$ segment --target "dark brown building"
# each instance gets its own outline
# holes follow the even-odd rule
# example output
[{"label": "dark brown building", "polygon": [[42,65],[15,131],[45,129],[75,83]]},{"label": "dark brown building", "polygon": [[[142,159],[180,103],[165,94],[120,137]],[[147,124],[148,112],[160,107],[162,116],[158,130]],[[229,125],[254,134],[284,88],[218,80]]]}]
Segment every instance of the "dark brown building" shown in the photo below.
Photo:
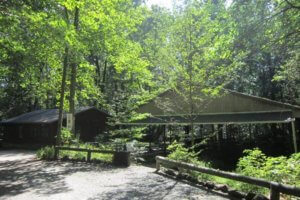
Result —
[{"label": "dark brown building", "polygon": [[[39,110],[23,114],[0,122],[1,131],[4,135],[4,140],[9,142],[26,143],[31,143],[52,144],[55,142],[55,138],[57,130],[58,118],[58,109],[49,109],[45,110]],[[107,122],[109,114],[94,107],[83,107],[75,111],[75,125],[76,135],[80,133],[80,140],[87,142],[88,141],[94,141],[96,135],[101,134],[107,129]],[[64,120],[63,124],[66,125],[66,116],[64,116]]]}]

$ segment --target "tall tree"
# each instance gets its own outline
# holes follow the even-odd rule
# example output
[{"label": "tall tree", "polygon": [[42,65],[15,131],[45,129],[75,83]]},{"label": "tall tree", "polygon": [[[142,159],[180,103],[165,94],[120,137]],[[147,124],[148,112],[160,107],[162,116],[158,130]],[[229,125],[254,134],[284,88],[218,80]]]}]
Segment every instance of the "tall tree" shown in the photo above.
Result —
[{"label": "tall tree", "polygon": [[240,63],[240,54],[233,55],[232,51],[233,45],[233,41],[235,34],[234,24],[227,12],[225,8],[225,3],[221,1],[217,2],[211,1],[206,2],[192,1],[186,1],[176,14],[175,22],[172,28],[172,34],[170,38],[170,44],[174,50],[176,61],[175,65],[171,67],[176,78],[174,84],[175,88],[185,101],[188,106],[188,110],[183,110],[190,122],[191,130],[192,143],[194,142],[193,121],[196,114],[201,111],[201,107],[206,106],[202,104],[205,94],[212,97],[219,94],[219,92],[231,79],[231,73],[237,68]]},{"label": "tall tree", "polygon": [[288,92],[289,88],[294,88],[295,86],[286,87],[287,79],[280,79],[284,76],[279,76],[274,80],[276,76],[290,59],[295,56],[294,52],[299,48],[297,42],[299,39],[299,10],[294,7],[295,2],[282,0],[261,0],[259,1],[234,1],[229,10],[236,24],[238,35],[235,41],[235,51],[241,52],[245,52],[246,58],[244,59],[245,67],[239,71],[236,81],[232,84],[232,88],[240,91],[277,100],[295,103],[295,99],[298,94],[297,90],[292,89],[294,92]]}]

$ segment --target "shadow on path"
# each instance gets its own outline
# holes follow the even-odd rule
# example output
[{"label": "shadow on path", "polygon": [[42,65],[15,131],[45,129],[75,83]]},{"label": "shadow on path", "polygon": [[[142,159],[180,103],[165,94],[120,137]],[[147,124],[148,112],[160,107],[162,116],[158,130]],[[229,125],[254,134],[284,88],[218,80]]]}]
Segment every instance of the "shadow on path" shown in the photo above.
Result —
[{"label": "shadow on path", "polygon": [[103,164],[92,164],[77,162],[43,161],[35,159],[34,152],[8,152],[0,151],[0,198],[9,199],[65,199],[86,199],[93,200],[97,199],[104,200],[123,200],[140,199],[163,200],[189,199],[222,200],[229,198],[210,191],[200,186],[188,184],[185,182],[176,180],[158,173],[154,173],[155,169],[142,166],[133,165],[128,168],[117,168]]},{"label": "shadow on path", "polygon": [[89,172],[94,171],[98,172],[110,170],[112,169],[112,167],[104,166],[94,164],[65,162],[55,161],[42,161],[32,158],[25,159],[21,159],[5,161],[1,160],[0,163],[0,197],[4,195],[11,196],[17,195],[25,192],[30,190],[35,192],[35,193],[47,195],[65,192],[67,192],[71,190],[67,185],[65,181],[66,176],[70,175],[77,172]]},{"label": "shadow on path", "polygon": [[128,177],[129,181],[126,183],[117,187],[113,186],[114,187],[109,188],[104,192],[100,193],[93,197],[88,200],[94,200],[98,199],[104,200],[108,200],[112,199],[117,200],[141,199],[162,200],[172,200],[185,198],[188,199],[203,199],[208,200],[225,199],[229,199],[228,195],[220,194],[222,193],[213,192],[203,187],[198,185],[190,184],[186,182],[179,181],[175,179],[170,179],[170,177],[160,173],[152,172],[144,176],[138,177]]}]

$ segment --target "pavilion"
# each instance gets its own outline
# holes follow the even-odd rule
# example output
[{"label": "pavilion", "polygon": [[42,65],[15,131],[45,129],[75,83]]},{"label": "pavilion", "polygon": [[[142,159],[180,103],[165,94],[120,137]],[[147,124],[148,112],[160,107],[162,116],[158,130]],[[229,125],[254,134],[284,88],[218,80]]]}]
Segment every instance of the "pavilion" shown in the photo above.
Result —
[{"label": "pavilion", "polygon": [[[214,97],[205,95],[198,95],[201,97],[196,97],[193,103],[189,103],[188,99],[174,90],[167,90],[156,97],[147,103],[141,106],[137,109],[137,113],[143,114],[148,112],[148,117],[130,122],[129,125],[178,125],[187,126],[191,124],[196,125],[208,125],[206,124],[217,125],[246,124],[286,124],[290,126],[292,134],[293,146],[295,152],[298,152],[299,137],[300,119],[300,106],[293,105],[255,96],[245,94],[229,90],[223,90],[222,94]],[[191,107],[193,110],[192,115],[190,111]]]}]

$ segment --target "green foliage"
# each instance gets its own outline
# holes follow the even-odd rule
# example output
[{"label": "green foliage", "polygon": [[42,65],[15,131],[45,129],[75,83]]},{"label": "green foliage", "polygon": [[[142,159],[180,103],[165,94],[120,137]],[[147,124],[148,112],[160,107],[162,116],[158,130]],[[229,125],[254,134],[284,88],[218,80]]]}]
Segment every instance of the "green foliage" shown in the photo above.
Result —
[{"label": "green foliage", "polygon": [[[300,155],[299,153],[291,155],[291,157],[289,158],[283,156],[277,157],[268,157],[260,150],[256,148],[252,150],[244,150],[245,156],[240,159],[237,166],[237,172],[247,176],[254,177],[262,178],[268,180],[286,184],[294,185],[300,187],[300,166],[299,168],[300,160]],[[259,187],[254,186],[246,184],[241,184],[240,186],[242,190],[247,191],[256,191],[260,190],[261,191],[266,191]]]},{"label": "green foliage", "polygon": [[[69,64],[77,63],[77,71],[76,90],[75,103],[80,106],[89,105],[101,105],[110,109],[114,109],[114,100],[124,96],[129,97],[139,95],[141,85],[148,84],[152,76],[147,67],[149,62],[141,56],[141,48],[139,44],[131,39],[131,35],[137,30],[137,25],[142,23],[144,8],[128,0],[121,1],[111,0],[97,1],[71,0],[65,1],[57,0],[21,2],[17,1],[0,3],[0,7],[5,9],[0,12],[1,35],[5,35],[0,41],[0,115],[5,117],[22,113],[31,110],[43,108],[54,108],[58,104],[65,47],[69,47]],[[69,105],[68,101],[71,71],[69,66],[67,73],[67,82],[64,109],[68,111]],[[76,31],[73,25],[76,7],[79,9],[79,25],[80,29]],[[112,93],[117,86],[128,89],[128,95],[122,92]]]},{"label": "green foliage", "polygon": [[[252,150],[244,150],[245,156],[240,158],[235,173],[243,174],[245,176],[261,178],[266,180],[273,181],[285,184],[293,185],[299,187],[300,185],[300,153],[293,154],[288,158],[283,156],[277,157],[268,157],[260,150],[256,148]],[[194,177],[196,177],[202,180],[209,180],[218,183],[225,184],[233,188],[246,192],[253,191],[257,193],[266,193],[270,190],[260,187],[232,180],[209,175],[204,174],[192,171],[180,171],[185,172]],[[168,158],[179,161],[190,163],[201,166],[210,167],[209,163],[205,163],[197,159],[197,154],[190,151],[181,144],[175,142],[168,147],[169,153]]]},{"label": "green foliage", "polygon": [[[171,152],[170,153],[168,156],[168,158],[174,160],[189,163],[199,166],[209,167],[209,163],[206,163],[198,159],[198,153],[194,152],[194,151],[184,147],[181,143],[179,143],[175,140],[172,144],[168,146],[167,150]],[[189,170],[185,172],[187,173],[193,177],[200,178],[198,179],[205,180],[212,180],[212,176],[205,174]]]},{"label": "green foliage", "polygon": [[[269,173],[266,171],[261,169],[265,168],[264,167],[266,162],[267,157],[258,149],[253,149],[255,150],[246,150],[243,152],[247,155],[239,159],[239,161],[237,167],[237,172],[250,177],[266,178],[266,173]],[[261,187],[256,186],[247,184],[241,184],[240,187],[243,191],[256,191],[265,192],[266,190],[261,188]]]},{"label": "green foliage", "polygon": [[100,143],[100,144],[103,143],[109,142],[109,133],[105,132],[104,133],[98,134],[95,138],[95,142]]},{"label": "green foliage", "polygon": [[113,158],[113,154],[107,154],[97,153],[93,153],[91,157],[91,160],[95,160],[102,161],[108,163],[112,163]]},{"label": "green foliage", "polygon": [[[173,67],[175,72],[177,88],[182,89],[183,96],[189,96],[190,101],[194,101],[199,95],[200,91],[208,95],[216,95],[221,88],[231,80],[231,74],[241,63],[241,57],[240,52],[233,57],[233,53],[232,50],[234,38],[237,34],[234,28],[235,24],[222,3],[216,3],[209,1],[205,3],[191,0],[187,2],[177,14],[176,12],[176,18],[172,27],[171,44],[174,52],[177,56],[175,63]],[[193,114],[193,109],[188,112]]]},{"label": "green foliage", "polygon": [[146,127],[132,127],[128,128],[125,128],[117,129],[110,131],[110,136],[116,139],[113,141],[118,142],[128,142],[134,140],[138,140],[142,138],[144,134],[144,129],[145,131]]},{"label": "green foliage", "polygon": [[[64,159],[68,159],[81,161],[85,161],[87,156],[87,153],[85,152],[75,151],[63,150],[59,152],[59,157]],[[92,153],[91,156],[91,160],[104,162],[109,163],[111,163],[112,162],[113,154],[96,153]],[[100,147],[96,147],[92,145],[86,144],[81,144],[77,145],[69,145],[66,147],[73,147],[86,149],[101,150],[112,150],[112,148],[111,146],[102,144]]]},{"label": "green foliage", "polygon": [[51,160],[55,158],[54,157],[55,151],[53,146],[47,146],[45,147],[44,147],[38,150],[36,154],[39,159],[47,160]]},{"label": "green foliage", "polygon": [[197,153],[191,151],[187,148],[186,148],[180,143],[179,143],[175,140],[172,144],[168,146],[167,150],[171,151],[169,152],[171,153],[167,157],[173,160],[185,162],[190,163],[196,163],[197,161]]},{"label": "green foliage", "polygon": [[235,23],[235,30],[238,34],[235,39],[235,46],[234,51],[244,52],[245,56],[243,60],[244,62],[244,67],[235,72],[236,76],[235,81],[231,83],[232,88],[237,88],[242,91],[274,99],[292,103],[299,102],[299,89],[297,71],[299,61],[295,52],[299,52],[299,34],[297,34],[299,25],[299,9],[295,9],[290,5],[297,5],[296,1],[275,0],[277,1],[262,0],[260,1],[249,1],[245,2],[239,1],[235,1],[230,8],[229,12]]},{"label": "green foliage", "polygon": [[60,138],[61,136],[61,142],[64,144],[69,144],[71,141],[72,140],[74,139],[74,136],[70,130],[66,128],[62,128]]}]

